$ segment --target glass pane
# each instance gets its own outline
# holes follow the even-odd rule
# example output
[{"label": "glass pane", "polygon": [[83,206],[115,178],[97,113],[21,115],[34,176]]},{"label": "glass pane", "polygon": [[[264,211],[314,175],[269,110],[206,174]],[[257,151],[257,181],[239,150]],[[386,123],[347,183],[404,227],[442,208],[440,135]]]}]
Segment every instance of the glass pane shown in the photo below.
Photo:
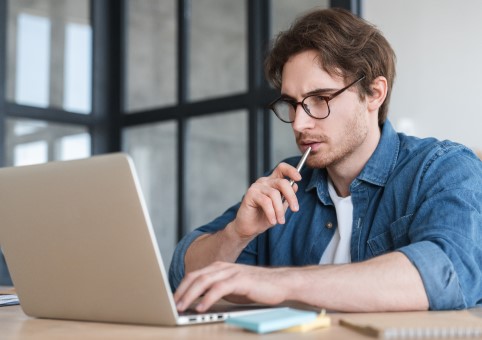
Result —
[{"label": "glass pane", "polygon": [[70,125],[49,123],[44,121],[23,119],[8,119],[6,126],[7,130],[6,151],[6,165],[11,166],[17,166],[35,164],[56,160],[64,160],[89,157],[91,153],[91,141],[90,136],[86,128]]},{"label": "glass pane", "polygon": [[65,50],[64,89],[63,108],[69,111],[81,113],[89,113],[91,110],[91,103],[92,61],[91,57],[92,53],[92,33],[90,28],[87,24],[71,23],[67,23],[65,29],[66,29]]},{"label": "glass pane", "polygon": [[48,93],[49,74],[48,74],[50,54],[50,23],[48,19],[40,16],[25,14],[20,13],[17,18],[18,22],[17,45],[17,73],[15,91],[15,101],[19,103],[34,106],[47,107],[49,102]]},{"label": "glass pane", "polygon": [[[271,29],[273,37],[277,35],[280,31],[288,29],[292,23],[297,17],[314,8],[329,8],[329,0],[302,0],[298,1],[284,0],[272,0],[272,25]],[[290,124],[283,123],[270,111],[272,124],[272,166],[274,166],[284,159],[291,156],[297,155],[300,153],[296,145],[292,129]]]},{"label": "glass pane", "polygon": [[127,31],[127,74],[126,101],[125,106],[127,112],[175,104],[177,101],[176,84],[177,75],[176,71],[177,67],[176,57],[177,41],[177,25],[176,14],[177,8],[175,0],[145,0],[139,1],[129,0],[127,18],[128,22]]},{"label": "glass pane", "polygon": [[92,33],[90,21],[88,0],[66,0],[62,1],[42,0],[16,0],[9,2],[8,23],[7,70],[7,100],[20,104],[41,107],[56,107],[82,114],[90,113],[91,109],[92,55]]},{"label": "glass pane", "polygon": [[189,82],[190,99],[194,100],[220,96],[233,93],[244,92],[247,88],[247,54],[246,1],[232,0],[197,0],[191,2],[192,10],[190,40],[189,71],[191,75]]},{"label": "glass pane", "polygon": [[177,226],[176,222],[177,208],[177,161],[176,152],[177,128],[175,122],[167,122],[138,127],[125,128],[123,135],[123,149],[133,158],[143,192],[164,263],[168,267],[177,241]]},{"label": "glass pane", "polygon": [[190,119],[189,126],[187,165],[188,217],[188,225],[191,230],[208,222],[222,213],[230,206],[241,200],[242,196],[245,192],[248,185],[247,112],[243,110],[230,113]]},{"label": "glass pane", "polygon": [[289,28],[293,21],[299,16],[312,9],[317,8],[330,8],[330,0],[300,0],[296,1],[288,0],[272,0],[271,4],[272,10],[272,26],[271,28],[272,36],[276,36],[281,30],[285,30]]}]

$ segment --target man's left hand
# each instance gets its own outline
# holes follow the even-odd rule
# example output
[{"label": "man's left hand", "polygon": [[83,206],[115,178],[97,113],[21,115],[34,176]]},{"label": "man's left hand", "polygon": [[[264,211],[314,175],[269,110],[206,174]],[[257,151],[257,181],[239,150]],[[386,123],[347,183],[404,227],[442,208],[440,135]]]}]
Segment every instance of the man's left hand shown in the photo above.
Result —
[{"label": "man's left hand", "polygon": [[193,302],[204,294],[199,303],[195,308],[199,312],[204,312],[220,299],[224,297],[231,301],[255,302],[270,305],[278,304],[286,300],[287,294],[287,290],[281,283],[287,280],[288,268],[267,268],[222,262],[216,262],[204,268],[187,274],[179,286],[174,296],[178,311],[185,311]]}]

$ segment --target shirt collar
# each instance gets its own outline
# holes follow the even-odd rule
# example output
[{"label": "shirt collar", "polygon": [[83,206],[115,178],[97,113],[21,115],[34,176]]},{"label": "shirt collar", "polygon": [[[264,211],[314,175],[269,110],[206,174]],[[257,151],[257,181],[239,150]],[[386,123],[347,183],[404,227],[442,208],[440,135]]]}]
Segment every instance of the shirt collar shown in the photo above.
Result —
[{"label": "shirt collar", "polygon": [[316,188],[318,196],[322,203],[326,205],[333,204],[331,198],[329,194],[328,185],[328,177],[327,172],[325,168],[317,168],[312,171],[311,178],[305,190],[307,192]]},{"label": "shirt collar", "polygon": [[381,138],[377,147],[365,166],[357,177],[358,180],[365,181],[380,186],[384,186],[393,170],[395,167],[398,157],[400,146],[400,141],[396,132],[388,119],[384,124],[382,128]]},{"label": "shirt collar", "polygon": [[[352,184],[352,188],[356,184],[357,180],[371,183],[380,186],[384,186],[395,166],[399,154],[400,142],[397,133],[393,128],[389,120],[387,120],[382,127],[380,142],[365,166]],[[314,169],[312,173],[311,178],[306,188],[307,192],[317,187],[320,199],[324,200],[325,195],[330,202],[327,183],[327,174],[326,169]]]}]

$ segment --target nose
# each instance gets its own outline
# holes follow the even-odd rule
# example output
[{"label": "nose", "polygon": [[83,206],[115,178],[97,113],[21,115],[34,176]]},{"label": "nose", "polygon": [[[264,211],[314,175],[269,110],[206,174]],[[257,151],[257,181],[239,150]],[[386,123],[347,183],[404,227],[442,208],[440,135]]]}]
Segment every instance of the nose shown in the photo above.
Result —
[{"label": "nose", "polygon": [[293,122],[292,123],[292,127],[295,132],[302,132],[306,130],[307,129],[313,128],[315,119],[311,117],[306,113],[301,104],[300,102],[296,107],[295,114],[295,118]]}]

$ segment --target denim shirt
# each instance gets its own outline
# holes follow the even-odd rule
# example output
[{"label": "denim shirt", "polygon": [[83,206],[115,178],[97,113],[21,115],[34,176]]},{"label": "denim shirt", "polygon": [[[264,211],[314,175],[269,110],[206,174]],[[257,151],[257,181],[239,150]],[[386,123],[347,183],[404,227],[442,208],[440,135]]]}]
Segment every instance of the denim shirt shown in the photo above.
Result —
[{"label": "denim shirt", "polygon": [[[448,141],[440,141],[432,138],[420,139],[395,132],[388,120],[383,126],[379,144],[361,172],[350,186],[353,205],[353,225],[351,239],[351,261],[358,262],[395,251],[402,252],[420,272],[431,310],[466,308],[482,304],[482,163],[472,151],[462,145]],[[301,266],[318,264],[337,227],[336,213],[328,191],[326,169],[314,169],[306,168],[300,172],[302,176],[297,194],[300,208],[299,212],[286,211],[286,224],[272,227],[252,240],[239,256],[236,262],[250,265],[271,266]],[[213,233],[223,228],[235,218],[240,202],[215,220],[185,236],[178,245],[174,253],[169,273],[170,284],[173,289],[177,288],[184,274],[184,257],[187,249],[196,238],[205,233]],[[295,166],[300,157],[293,157],[284,161]]]}]

